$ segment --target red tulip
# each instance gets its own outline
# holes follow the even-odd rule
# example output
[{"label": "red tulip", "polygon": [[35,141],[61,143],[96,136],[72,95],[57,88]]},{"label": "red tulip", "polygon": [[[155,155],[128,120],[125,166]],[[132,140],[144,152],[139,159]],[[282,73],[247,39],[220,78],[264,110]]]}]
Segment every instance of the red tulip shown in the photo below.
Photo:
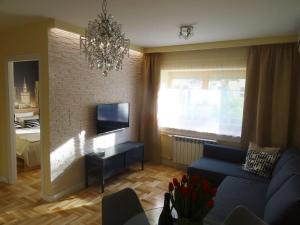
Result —
[{"label": "red tulip", "polygon": [[188,180],[186,175],[183,175],[182,180],[183,183],[187,183]]},{"label": "red tulip", "polygon": [[217,188],[213,188],[210,190],[210,194],[214,196],[215,196],[217,192]]},{"label": "red tulip", "polygon": [[169,192],[172,192],[174,189],[174,187],[172,182],[169,182]]},{"label": "red tulip", "polygon": [[209,188],[209,184],[207,180],[203,180],[202,183],[203,190],[208,193],[210,192]]},{"label": "red tulip", "polygon": [[207,205],[210,209],[211,208],[214,206],[214,201],[213,200],[209,200],[207,203]]},{"label": "red tulip", "polygon": [[173,182],[174,186],[177,188],[180,186],[179,181],[175,178],[174,177]]}]

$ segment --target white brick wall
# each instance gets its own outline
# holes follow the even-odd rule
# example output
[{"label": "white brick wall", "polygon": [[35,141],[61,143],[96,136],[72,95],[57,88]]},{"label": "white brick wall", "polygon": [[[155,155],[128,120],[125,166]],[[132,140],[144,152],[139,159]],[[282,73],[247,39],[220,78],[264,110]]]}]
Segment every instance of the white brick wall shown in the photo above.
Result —
[{"label": "white brick wall", "polygon": [[[125,60],[122,71],[117,72],[113,72],[107,77],[103,77],[100,71],[96,70],[92,71],[88,68],[84,55],[80,55],[79,42],[79,35],[64,31],[55,28],[50,30],[48,35],[49,41],[48,48],[49,75],[50,143],[51,180],[53,193],[58,193],[79,183],[84,181],[84,159],[83,155],[91,151],[93,147],[105,146],[114,143],[120,143],[130,140],[136,140],[138,135],[139,109],[138,103],[140,95],[138,90],[141,83],[142,60],[143,54],[134,51],[130,51],[130,58]],[[111,135],[96,137],[95,118],[96,105],[100,103],[110,103],[113,102],[130,102],[130,128],[120,132]]]}]

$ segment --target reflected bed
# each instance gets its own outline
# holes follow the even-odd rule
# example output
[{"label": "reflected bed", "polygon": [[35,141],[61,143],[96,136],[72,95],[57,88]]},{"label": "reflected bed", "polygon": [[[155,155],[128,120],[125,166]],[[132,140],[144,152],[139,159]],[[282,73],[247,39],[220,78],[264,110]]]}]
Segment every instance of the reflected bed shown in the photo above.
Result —
[{"label": "reflected bed", "polygon": [[16,129],[16,150],[17,158],[24,160],[24,162],[27,167],[32,167],[41,165],[40,164],[40,129],[39,127],[35,127],[33,128],[28,128]]}]

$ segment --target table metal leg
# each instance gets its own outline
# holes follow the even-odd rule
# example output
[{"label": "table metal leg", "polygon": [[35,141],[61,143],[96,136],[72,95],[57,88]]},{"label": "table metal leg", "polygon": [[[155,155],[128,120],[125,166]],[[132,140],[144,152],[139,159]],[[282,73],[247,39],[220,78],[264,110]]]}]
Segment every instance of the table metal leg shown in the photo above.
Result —
[{"label": "table metal leg", "polygon": [[88,165],[87,158],[85,158],[85,187],[88,187],[88,175],[89,177]]},{"label": "table metal leg", "polygon": [[103,176],[104,170],[104,165],[103,164],[105,163],[101,162],[100,169],[100,181],[101,191],[103,194],[104,190],[104,174]]}]

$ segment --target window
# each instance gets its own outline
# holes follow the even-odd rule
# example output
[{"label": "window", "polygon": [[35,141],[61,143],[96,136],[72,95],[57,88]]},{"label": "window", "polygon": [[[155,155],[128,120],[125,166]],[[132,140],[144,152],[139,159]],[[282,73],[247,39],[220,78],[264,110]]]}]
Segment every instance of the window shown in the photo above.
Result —
[{"label": "window", "polygon": [[228,68],[222,69],[214,68],[216,69],[198,70],[163,70],[161,74],[161,85],[159,93],[158,106],[158,114],[159,126],[165,128],[170,128],[222,135],[225,135],[237,137],[241,137],[241,131],[243,110],[245,83],[245,68]]}]

